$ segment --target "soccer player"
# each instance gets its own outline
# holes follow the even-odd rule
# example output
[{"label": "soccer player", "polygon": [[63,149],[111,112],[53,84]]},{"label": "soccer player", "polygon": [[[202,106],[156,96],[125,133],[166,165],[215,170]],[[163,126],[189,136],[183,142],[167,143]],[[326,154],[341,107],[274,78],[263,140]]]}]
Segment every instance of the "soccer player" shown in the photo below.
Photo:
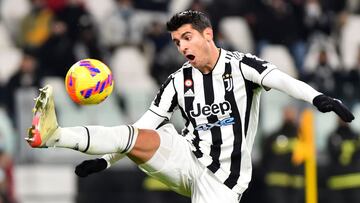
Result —
[{"label": "soccer player", "polygon": [[[82,177],[104,170],[125,155],[135,162],[145,173],[158,179],[177,192],[191,197],[193,203],[215,203],[222,202],[233,203],[238,202],[250,182],[252,170],[251,159],[251,152],[257,128],[258,120],[260,95],[263,90],[277,89],[295,98],[303,100],[313,104],[322,112],[335,111],[345,122],[351,122],[354,118],[351,112],[338,100],[325,96],[308,85],[291,77],[277,69],[275,65],[249,54],[228,51],[217,47],[213,39],[213,31],[210,21],[203,13],[196,11],[184,11],[174,15],[166,25],[177,48],[187,61],[179,70],[169,76],[158,92],[148,111],[134,125],[123,125],[112,127],[94,126],[60,127],[57,122],[54,107],[52,86],[46,86],[40,90],[40,94],[35,103],[33,124],[26,139],[32,147],[60,147],[73,149],[89,154],[105,154],[102,158],[87,160],[76,167],[75,173]],[[185,121],[185,126],[180,135],[170,123],[163,124],[168,121],[175,110],[180,110]]]}]

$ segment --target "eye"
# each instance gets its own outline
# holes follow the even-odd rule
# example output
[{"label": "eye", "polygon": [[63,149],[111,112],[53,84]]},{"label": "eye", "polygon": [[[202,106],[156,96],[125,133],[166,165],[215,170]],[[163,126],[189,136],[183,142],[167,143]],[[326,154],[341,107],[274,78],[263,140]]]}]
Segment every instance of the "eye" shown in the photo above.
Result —
[{"label": "eye", "polygon": [[183,38],[188,41],[191,40],[191,36],[189,35],[187,35]]}]

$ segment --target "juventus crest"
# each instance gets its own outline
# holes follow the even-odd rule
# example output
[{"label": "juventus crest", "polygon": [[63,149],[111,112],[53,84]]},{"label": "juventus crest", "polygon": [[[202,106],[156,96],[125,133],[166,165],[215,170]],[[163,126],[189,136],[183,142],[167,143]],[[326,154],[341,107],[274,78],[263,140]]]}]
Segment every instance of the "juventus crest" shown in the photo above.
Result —
[{"label": "juventus crest", "polygon": [[223,79],[226,91],[230,92],[231,91],[233,90],[233,79],[231,74],[225,74],[221,77],[223,77]]}]

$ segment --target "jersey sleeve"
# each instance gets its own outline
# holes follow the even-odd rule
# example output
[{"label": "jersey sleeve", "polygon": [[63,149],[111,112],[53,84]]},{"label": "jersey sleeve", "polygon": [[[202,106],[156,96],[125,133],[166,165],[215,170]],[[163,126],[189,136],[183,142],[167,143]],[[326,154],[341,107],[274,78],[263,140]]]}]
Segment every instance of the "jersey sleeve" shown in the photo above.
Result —
[{"label": "jersey sleeve", "polygon": [[240,66],[243,74],[245,78],[246,79],[255,83],[261,86],[266,90],[270,90],[270,88],[263,85],[263,80],[266,75],[273,70],[278,68],[276,66],[251,54],[245,54],[240,62]]},{"label": "jersey sleeve", "polygon": [[174,81],[173,75],[170,75],[167,79],[162,85],[158,92],[149,109],[149,111],[153,111],[152,112],[160,117],[164,118],[166,120],[170,120],[171,117],[175,109],[178,106],[177,93],[174,86],[173,79]]},{"label": "jersey sleeve", "polygon": [[121,159],[126,156],[126,154],[116,153],[112,153],[110,154],[106,154],[101,157],[102,158],[106,160],[107,164],[107,168],[111,167],[112,165]]},{"label": "jersey sleeve", "polygon": [[149,110],[143,114],[141,118],[136,121],[133,125],[135,127],[143,129],[152,129],[154,130],[158,128],[163,122],[168,120],[168,119],[164,117],[154,113],[153,111]]},{"label": "jersey sleeve", "polygon": [[313,99],[317,96],[321,94],[321,93],[314,89],[310,86],[307,84],[288,75],[277,69],[277,70],[272,71],[264,78],[263,83],[266,86],[283,92],[295,98],[303,100],[308,102],[312,105]]}]

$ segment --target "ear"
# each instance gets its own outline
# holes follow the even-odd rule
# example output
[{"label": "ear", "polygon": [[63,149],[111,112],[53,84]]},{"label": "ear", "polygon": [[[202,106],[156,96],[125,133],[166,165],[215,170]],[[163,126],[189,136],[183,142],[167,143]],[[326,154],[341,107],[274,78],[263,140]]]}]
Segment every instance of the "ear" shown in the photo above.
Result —
[{"label": "ear", "polygon": [[206,40],[209,41],[213,40],[213,29],[209,27],[207,28],[205,28],[203,32],[203,35]]}]

